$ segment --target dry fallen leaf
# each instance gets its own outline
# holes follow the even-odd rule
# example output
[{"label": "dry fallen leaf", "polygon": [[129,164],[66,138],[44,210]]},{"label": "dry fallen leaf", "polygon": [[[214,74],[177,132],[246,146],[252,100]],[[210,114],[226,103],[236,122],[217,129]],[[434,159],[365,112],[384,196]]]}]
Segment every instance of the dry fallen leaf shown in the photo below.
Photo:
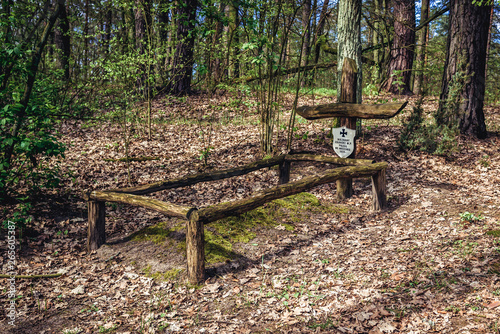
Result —
[{"label": "dry fallen leaf", "polygon": [[493,301],[493,302],[487,305],[485,305],[486,307],[491,308],[495,308],[499,306],[500,306],[500,301]]}]

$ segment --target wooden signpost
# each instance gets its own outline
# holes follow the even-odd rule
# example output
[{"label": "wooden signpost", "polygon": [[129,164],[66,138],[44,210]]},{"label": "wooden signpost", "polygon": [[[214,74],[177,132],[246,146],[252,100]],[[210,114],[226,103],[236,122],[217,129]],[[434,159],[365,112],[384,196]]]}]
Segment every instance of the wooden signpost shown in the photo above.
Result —
[{"label": "wooden signpost", "polygon": [[[311,106],[304,106],[297,108],[297,113],[301,116],[309,120],[338,117],[340,121],[340,127],[347,129],[356,130],[356,126],[357,118],[370,119],[387,119],[396,116],[400,111],[404,109],[408,102],[400,103],[391,103],[375,105],[368,105],[356,104],[357,73],[357,69],[355,60],[348,58],[344,58],[341,83],[340,103],[334,103],[309,107]],[[347,140],[336,137],[334,132],[334,149],[340,157],[345,158],[342,153],[348,149],[352,149],[352,153],[346,158],[355,159],[356,143],[355,138],[352,144]],[[344,199],[352,196],[353,192],[352,187],[352,179],[345,178],[337,180],[337,198]],[[347,131],[339,133],[342,136],[347,137]],[[343,128],[337,128],[340,132]],[[344,147],[339,146],[343,143]]]}]

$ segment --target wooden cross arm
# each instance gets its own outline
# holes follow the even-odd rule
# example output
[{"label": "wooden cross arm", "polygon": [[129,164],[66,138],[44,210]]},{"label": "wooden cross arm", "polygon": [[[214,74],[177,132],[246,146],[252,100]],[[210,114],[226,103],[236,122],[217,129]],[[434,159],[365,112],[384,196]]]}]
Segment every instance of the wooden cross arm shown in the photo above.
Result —
[{"label": "wooden cross arm", "polygon": [[365,104],[343,103],[335,103],[313,106],[304,106],[297,108],[296,113],[308,120],[337,117],[354,117],[366,119],[387,119],[395,116],[406,107],[408,101],[401,103],[390,103],[373,105]]}]

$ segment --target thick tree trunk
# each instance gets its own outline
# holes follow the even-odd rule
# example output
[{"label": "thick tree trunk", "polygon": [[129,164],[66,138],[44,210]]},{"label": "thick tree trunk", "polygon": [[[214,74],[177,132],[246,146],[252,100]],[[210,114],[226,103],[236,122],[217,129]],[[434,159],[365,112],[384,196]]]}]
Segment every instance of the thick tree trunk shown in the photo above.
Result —
[{"label": "thick tree trunk", "polygon": [[320,37],[323,33],[326,20],[326,18],[328,10],[329,0],[324,0],[322,9],[320,15],[319,22],[318,22],[312,45],[313,46],[315,51],[314,58],[314,64],[318,64],[320,54],[321,46],[318,42],[318,41]]},{"label": "thick tree trunk", "polygon": [[151,38],[150,33],[152,27],[151,8],[151,0],[136,0],[135,17],[135,33],[136,47],[140,54],[144,54],[146,48],[150,38]]},{"label": "thick tree trunk", "polygon": [[388,79],[382,87],[387,91],[397,94],[413,95],[410,89],[411,73],[413,63],[415,40],[415,0],[394,0],[394,41],[391,51],[388,72]]},{"label": "thick tree trunk", "polygon": [[55,34],[54,39],[55,39],[55,43],[60,52],[58,56],[58,67],[64,70],[64,77],[67,82],[70,78],[70,73],[69,62],[71,49],[69,31],[70,29],[67,12],[66,5],[61,7],[61,11],[59,15],[59,22],[58,26],[55,30]]},{"label": "thick tree trunk", "polygon": [[165,0],[160,0],[158,7],[158,39],[159,39],[158,43],[160,46],[159,56],[159,60],[157,68],[157,72],[161,75],[162,81],[167,81],[166,75],[169,63],[168,62],[168,51],[169,25],[169,2]]},{"label": "thick tree trunk", "polygon": [[442,83],[442,89],[437,121],[441,123],[446,123],[452,126],[458,122],[461,133],[468,134],[481,138],[485,138],[487,134],[483,110],[485,86],[486,53],[491,10],[491,6],[477,6],[468,1],[450,0],[450,14],[449,31],[447,43],[447,53]]},{"label": "thick tree trunk", "polygon": [[[419,31],[419,36],[417,48],[416,63],[416,70],[413,90],[416,95],[420,96],[423,92],[423,70],[425,67],[426,52],[425,52],[428,41],[428,23]],[[421,10],[420,23],[425,22],[429,16],[430,0],[422,0],[421,6]]]},{"label": "thick tree trunk", "polygon": [[198,0],[189,0],[179,3],[176,9],[177,31],[177,43],[173,60],[171,81],[167,87],[167,90],[174,95],[189,94],[191,91],[191,86],[194,57],[194,49],[195,35],[194,31],[195,25],[196,12],[198,5]]},{"label": "thick tree trunk", "polygon": [[361,103],[362,97],[362,80],[361,37],[360,25],[361,19],[361,0],[339,0],[337,30],[338,34],[337,77],[338,99],[340,102],[342,69],[344,64],[344,58],[350,58],[355,60],[358,73],[357,74],[357,82],[356,101],[351,102]]},{"label": "thick tree trunk", "polygon": [[[221,58],[219,54],[215,54],[217,55],[213,55],[211,67],[212,72],[213,76],[211,79],[214,84],[218,83],[222,78],[222,69]],[[217,20],[215,24],[215,32],[213,36],[212,45],[212,49],[216,52],[220,52],[215,50],[219,50],[219,44],[222,36],[223,30],[223,24],[222,20]],[[219,5],[219,15],[224,15],[225,5],[222,0]]]}]

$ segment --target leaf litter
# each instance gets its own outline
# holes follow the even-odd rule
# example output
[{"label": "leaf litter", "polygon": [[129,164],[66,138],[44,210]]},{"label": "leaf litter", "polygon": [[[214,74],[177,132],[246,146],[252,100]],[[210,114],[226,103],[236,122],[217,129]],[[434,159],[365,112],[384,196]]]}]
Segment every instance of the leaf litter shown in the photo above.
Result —
[{"label": "leaf litter", "polygon": [[[282,214],[274,226],[252,229],[256,236],[248,242],[235,242],[232,249],[233,258],[207,266],[207,281],[199,287],[185,284],[185,259],[178,247],[183,240],[182,224],[157,213],[125,205],[108,205],[106,223],[108,243],[92,255],[86,252],[86,204],[81,198],[82,190],[127,187],[126,162],[108,160],[124,158],[120,127],[107,123],[95,127],[68,122],[61,127],[68,150],[62,165],[65,173],[65,192],[49,193],[35,206],[33,227],[20,246],[17,269],[22,275],[62,273],[58,278],[16,281],[18,318],[14,329],[6,325],[5,312],[0,315],[2,332],[29,333],[172,333],[319,333],[461,333],[472,332],[497,333],[500,327],[500,238],[490,231],[500,230],[500,136],[497,132],[482,140],[461,139],[460,151],[449,157],[434,156],[419,152],[401,152],[396,148],[403,115],[395,121],[367,121],[364,133],[358,142],[357,157],[389,162],[388,177],[389,208],[381,212],[371,212],[371,185],[368,179],[355,179],[354,196],[340,203],[335,197],[335,184],[324,185],[311,191],[324,208],[344,208],[340,210],[312,210],[296,216]],[[152,141],[146,142],[140,132],[130,143],[131,156],[159,158],[130,163],[133,184],[149,183],[204,171],[229,168],[260,159],[257,116],[245,106],[230,111],[227,96],[211,99],[206,96],[193,96],[184,101],[165,99],[156,101],[156,123]],[[239,177],[156,193],[155,198],[202,207],[246,196],[251,193],[278,184],[277,170],[270,168]],[[294,150],[332,155],[327,121],[299,122]],[[164,222],[173,232],[169,236],[170,248],[166,249],[151,241],[133,241],[131,234]],[[197,121],[196,114],[203,109],[216,123],[211,139],[212,147],[206,166],[199,156],[207,144],[200,139],[200,131],[208,131]],[[292,180],[324,170],[327,166],[315,163],[297,163],[292,166]],[[491,108],[486,112],[491,124],[499,124],[500,109]],[[479,219],[463,220],[460,215],[466,212],[474,213]],[[7,303],[6,280],[2,279],[2,302]],[[303,103],[322,103],[331,101],[317,99]],[[221,105],[217,113],[208,105]],[[7,266],[5,256],[1,261],[3,268]]]}]

